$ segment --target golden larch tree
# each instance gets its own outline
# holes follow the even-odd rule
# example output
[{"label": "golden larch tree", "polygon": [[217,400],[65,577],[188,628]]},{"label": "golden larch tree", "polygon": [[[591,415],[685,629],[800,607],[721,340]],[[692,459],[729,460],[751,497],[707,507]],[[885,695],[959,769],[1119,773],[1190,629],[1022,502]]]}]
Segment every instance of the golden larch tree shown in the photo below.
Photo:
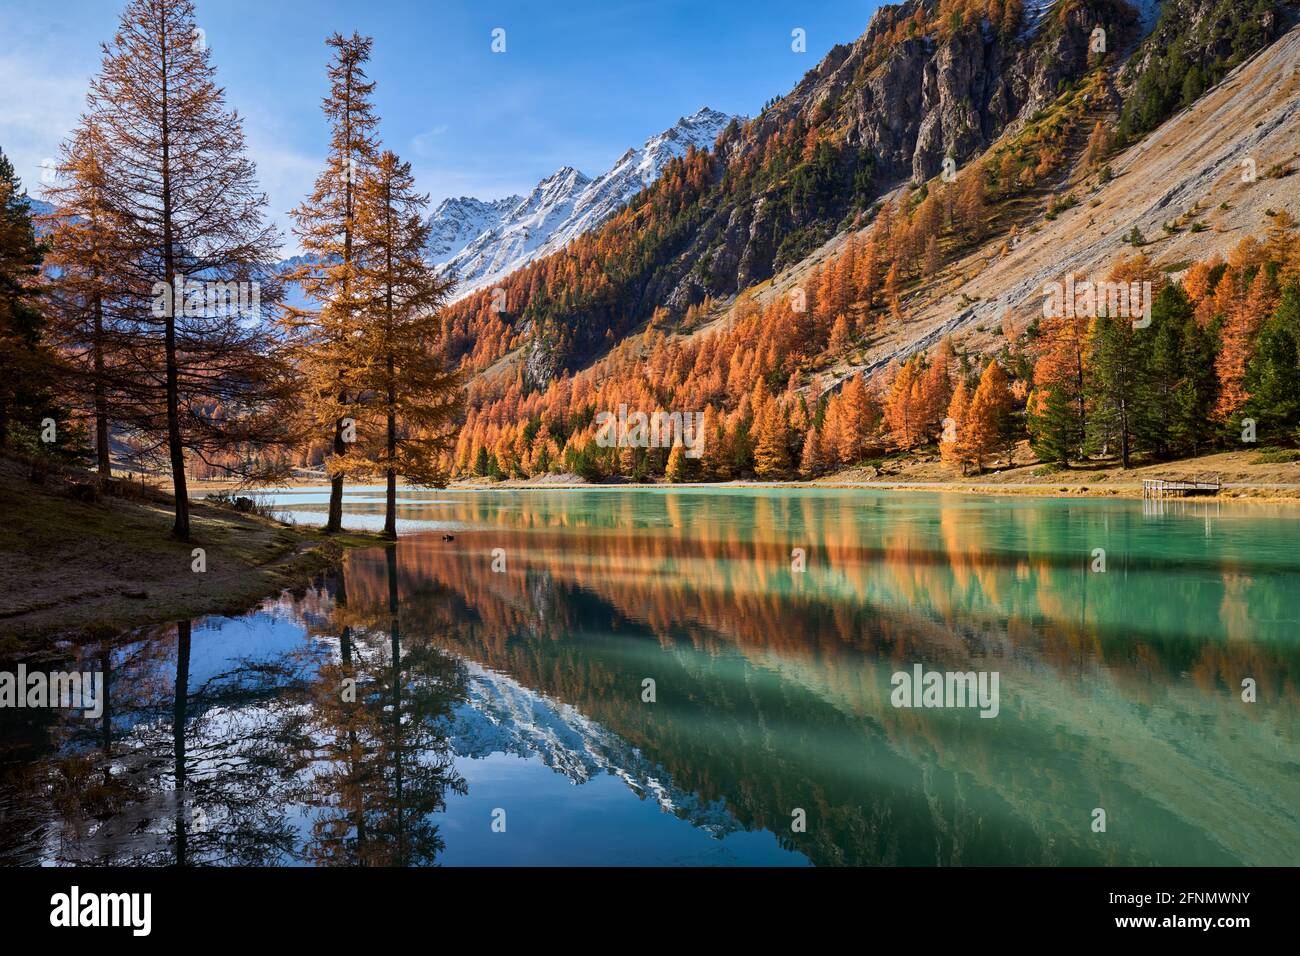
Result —
[{"label": "golden larch tree", "polygon": [[50,276],[49,313],[55,337],[67,362],[69,399],[75,407],[88,408],[94,424],[95,452],[98,473],[102,479],[111,477],[109,400],[118,396],[111,383],[119,335],[114,322],[123,280],[115,266],[127,243],[117,228],[118,222],[108,204],[108,184],[105,177],[104,138],[93,116],[85,116],[68,141],[62,144],[56,182],[45,189],[45,198],[55,207],[49,217],[45,269]]},{"label": "golden larch tree", "polygon": [[[355,273],[352,287],[359,333],[350,339],[356,371],[351,378],[361,394],[356,404],[358,431],[353,468],[382,473],[387,481],[384,535],[396,538],[396,483],[399,476],[415,484],[432,485],[446,483],[440,459],[454,445],[456,420],[462,408],[460,381],[456,373],[448,369],[442,347],[442,319],[438,311],[450,290],[451,281],[439,276],[423,254],[431,231],[425,217],[428,197],[415,191],[410,165],[386,150],[358,184],[355,206]],[[525,448],[516,451],[516,459],[528,454]]]},{"label": "golden larch tree", "polygon": [[331,485],[326,529],[329,534],[341,529],[343,494],[350,440],[355,428],[354,404],[360,387],[355,378],[359,372],[351,341],[359,330],[361,305],[356,291],[355,230],[357,187],[375,163],[377,148],[375,132],[378,122],[371,101],[374,86],[365,71],[373,41],[354,33],[350,38],[334,32],[326,41],[333,54],[327,69],[330,89],[321,106],[330,126],[329,155],[309,197],[291,213],[304,254],[304,264],[287,274],[317,305],[317,309],[287,308],[285,320],[294,333],[299,370],[304,379],[303,410],[309,429],[329,442],[326,466]]},{"label": "golden larch tree", "polygon": [[280,236],[265,220],[266,196],[259,190],[238,114],[228,107],[189,0],[130,0],[113,40],[105,46],[100,73],[91,82],[86,109],[103,138],[104,201],[130,245],[113,250],[123,277],[120,316],[125,323],[117,381],[130,384],[127,424],[149,448],[165,449],[175,495],[173,534],[184,541],[191,536],[186,475],[187,455],[220,472],[253,481],[276,477],[285,469],[277,455],[293,438],[287,426],[292,384],[269,319],[282,292],[275,271]]}]

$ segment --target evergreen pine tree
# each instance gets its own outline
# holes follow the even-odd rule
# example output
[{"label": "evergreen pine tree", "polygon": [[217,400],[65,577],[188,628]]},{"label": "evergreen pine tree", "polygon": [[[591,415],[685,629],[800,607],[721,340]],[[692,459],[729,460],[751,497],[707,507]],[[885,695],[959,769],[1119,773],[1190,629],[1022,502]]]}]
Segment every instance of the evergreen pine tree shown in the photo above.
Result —
[{"label": "evergreen pine tree", "polygon": [[1152,411],[1149,371],[1149,342],[1143,334],[1150,329],[1135,330],[1129,319],[1102,316],[1095,321],[1090,339],[1090,380],[1088,390],[1093,412],[1089,419],[1089,447],[1096,451],[1110,452],[1117,445],[1122,467],[1129,468],[1136,438],[1149,431],[1150,425],[1146,418]]},{"label": "evergreen pine tree", "polygon": [[1244,410],[1245,415],[1255,419],[1258,434],[1271,443],[1294,442],[1300,439],[1296,430],[1300,423],[1300,285],[1293,282],[1288,285],[1276,310],[1260,328],[1253,353],[1246,369],[1245,382],[1250,395]]},{"label": "evergreen pine tree", "polygon": [[1040,460],[1068,467],[1083,442],[1076,405],[1073,397],[1063,383],[1058,382],[1040,386],[1031,395],[1028,420],[1032,449]]},{"label": "evergreen pine tree", "polygon": [[40,293],[37,279],[45,251],[36,238],[26,195],[9,159],[0,152],[0,369],[0,450],[16,444],[19,438],[34,451],[42,420],[53,410],[48,385],[58,358],[45,340],[45,319],[39,306]]}]

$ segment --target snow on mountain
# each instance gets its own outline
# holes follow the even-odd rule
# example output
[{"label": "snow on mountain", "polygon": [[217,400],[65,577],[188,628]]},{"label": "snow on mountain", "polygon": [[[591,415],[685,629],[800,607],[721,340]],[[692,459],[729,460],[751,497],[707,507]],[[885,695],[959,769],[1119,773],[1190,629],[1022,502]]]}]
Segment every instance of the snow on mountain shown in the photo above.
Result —
[{"label": "snow on mountain", "polygon": [[613,774],[638,795],[654,800],[662,810],[720,837],[742,827],[721,801],[707,801],[674,785],[662,767],[648,760],[638,749],[570,705],[535,692],[507,676],[460,657],[467,679],[466,702],[457,706],[446,727],[451,748],[460,757],[473,759],[499,752],[521,757],[539,756],[545,765],[579,786],[602,774]]},{"label": "snow on mountain", "polygon": [[[1052,14],[1058,5],[1058,0],[1025,0],[1023,7],[1023,26],[1022,35],[1033,35],[1044,21]],[[1159,16],[1161,0],[1123,0],[1138,13],[1141,30],[1143,36],[1150,32]]]},{"label": "snow on mountain", "polygon": [[525,265],[559,250],[573,239],[599,225],[640,190],[655,181],[671,158],[684,156],[690,146],[708,149],[733,117],[705,107],[648,140],[640,148],[628,150],[610,170],[592,180],[568,165],[540,182],[527,197],[509,197],[489,203],[468,197],[444,200],[430,218],[434,237],[428,246],[431,258],[458,277],[455,299],[500,280]]},{"label": "snow on mountain", "polygon": [[431,235],[427,248],[435,262],[444,262],[456,256],[471,241],[479,236],[500,226],[505,216],[523,201],[523,196],[514,195],[489,202],[470,197],[445,199],[430,217]]},{"label": "snow on mountain", "polygon": [[[26,203],[33,218],[49,215],[54,212],[54,207],[49,203],[31,196],[26,195]],[[38,238],[44,238],[52,229],[48,222],[38,220],[33,223],[35,232]]]},{"label": "snow on mountain", "polygon": [[[477,234],[455,254],[442,261],[445,270],[453,270],[459,281],[454,299],[488,284],[538,257],[539,251],[572,216],[577,197],[592,181],[577,170],[566,166],[539,182],[529,195],[516,203],[494,224]],[[432,248],[430,252],[435,262],[440,260]],[[436,229],[438,216],[435,212],[434,223]]]}]

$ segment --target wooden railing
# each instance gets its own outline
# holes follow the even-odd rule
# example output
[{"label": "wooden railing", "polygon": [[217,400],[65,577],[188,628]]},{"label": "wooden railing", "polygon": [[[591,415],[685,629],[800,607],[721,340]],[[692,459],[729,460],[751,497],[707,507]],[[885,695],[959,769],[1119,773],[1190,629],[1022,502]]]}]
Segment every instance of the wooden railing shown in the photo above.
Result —
[{"label": "wooden railing", "polygon": [[1222,486],[1220,480],[1208,481],[1187,481],[1156,479],[1144,479],[1142,483],[1142,494],[1144,498],[1182,497],[1193,496],[1216,495],[1220,493]]}]

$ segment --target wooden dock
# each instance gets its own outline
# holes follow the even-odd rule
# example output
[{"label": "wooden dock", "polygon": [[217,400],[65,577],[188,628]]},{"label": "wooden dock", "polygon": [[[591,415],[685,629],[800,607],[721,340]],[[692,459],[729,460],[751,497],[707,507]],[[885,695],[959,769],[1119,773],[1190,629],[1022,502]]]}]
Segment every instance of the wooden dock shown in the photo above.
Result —
[{"label": "wooden dock", "polygon": [[1194,497],[1192,496],[1214,496],[1219,494],[1222,486],[1220,481],[1185,481],[1154,479],[1144,479],[1142,483],[1142,498]]}]

